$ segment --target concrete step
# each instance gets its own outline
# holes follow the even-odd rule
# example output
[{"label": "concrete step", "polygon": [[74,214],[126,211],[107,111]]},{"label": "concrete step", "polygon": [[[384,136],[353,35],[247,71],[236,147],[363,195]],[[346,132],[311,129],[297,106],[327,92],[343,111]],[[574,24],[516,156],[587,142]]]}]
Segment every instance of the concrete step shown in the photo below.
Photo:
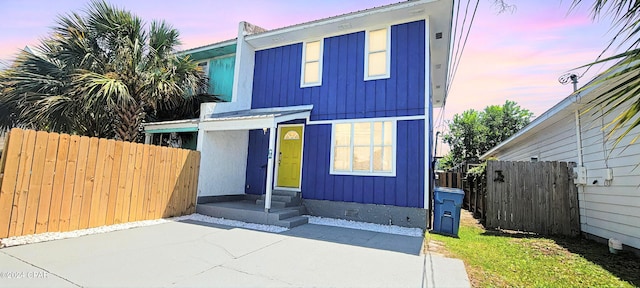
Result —
[{"label": "concrete step", "polygon": [[299,197],[300,192],[284,190],[279,190],[277,189],[272,191],[272,195],[278,195],[295,197]]},{"label": "concrete step", "polygon": [[[253,201],[246,201],[229,202],[197,204],[196,208],[197,213],[214,217],[236,220],[251,223],[274,225],[289,228],[295,227],[307,223],[307,218],[299,216],[303,213],[303,206],[298,206],[287,208],[274,208],[272,203],[272,211],[268,213],[256,206]],[[276,202],[278,206],[284,205],[284,202]]]},{"label": "concrete step", "polygon": [[[271,207],[272,209],[277,208],[282,208],[293,207],[298,206],[298,203],[288,202],[287,202],[272,200],[271,203]],[[265,200],[263,199],[259,199],[257,200],[256,201],[256,205],[261,206],[259,207],[264,207],[265,203]]]},{"label": "concrete step", "polygon": [[278,213],[278,220],[282,220],[294,217],[302,215],[301,214],[301,212],[297,209],[291,209],[284,212]]},{"label": "concrete step", "polygon": [[292,228],[303,225],[308,223],[308,218],[303,216],[294,216],[296,217],[291,217],[286,219],[280,220],[279,221],[275,223],[275,225],[287,228]]},{"label": "concrete step", "polygon": [[[273,195],[272,193],[272,201],[291,202],[292,202],[297,199],[295,197],[283,195]],[[264,193],[260,198],[262,200],[264,200],[266,196]]]}]

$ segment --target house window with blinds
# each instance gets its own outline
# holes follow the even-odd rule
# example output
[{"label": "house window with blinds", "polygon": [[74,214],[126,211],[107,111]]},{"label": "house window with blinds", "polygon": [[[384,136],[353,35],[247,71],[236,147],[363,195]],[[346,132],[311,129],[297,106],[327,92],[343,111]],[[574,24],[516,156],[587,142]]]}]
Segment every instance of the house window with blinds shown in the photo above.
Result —
[{"label": "house window with blinds", "polygon": [[333,123],[331,162],[331,174],[354,175],[387,176],[395,176],[395,165],[396,121],[371,121],[369,122]]}]

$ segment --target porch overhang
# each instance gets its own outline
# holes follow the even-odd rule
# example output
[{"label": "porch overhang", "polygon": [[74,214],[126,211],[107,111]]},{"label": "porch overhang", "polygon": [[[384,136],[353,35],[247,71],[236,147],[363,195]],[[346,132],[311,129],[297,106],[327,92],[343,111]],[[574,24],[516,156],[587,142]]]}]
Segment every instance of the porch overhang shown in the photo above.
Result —
[{"label": "porch overhang", "polygon": [[152,133],[150,134],[159,133],[184,132],[198,132],[198,127],[199,119],[189,119],[169,121],[146,123],[143,124],[145,134],[146,133]]},{"label": "porch overhang", "polygon": [[275,128],[278,123],[301,119],[309,120],[310,115],[313,105],[302,105],[304,106],[280,107],[253,109],[222,113],[208,115],[200,121],[199,126],[200,130],[207,131],[240,130],[247,130]]},{"label": "porch overhang", "polygon": [[[249,130],[262,129],[266,132],[269,131],[269,152],[267,162],[266,188],[265,195],[265,212],[269,212],[271,208],[271,201],[273,188],[274,166],[274,154],[276,143],[276,130],[279,123],[303,119],[308,123],[313,105],[301,105],[303,106],[282,107],[262,108],[210,114],[201,119],[198,125],[200,132],[230,131],[235,130]],[[203,142],[201,140],[205,133],[199,133],[198,145]],[[201,150],[200,145],[198,150]]]}]

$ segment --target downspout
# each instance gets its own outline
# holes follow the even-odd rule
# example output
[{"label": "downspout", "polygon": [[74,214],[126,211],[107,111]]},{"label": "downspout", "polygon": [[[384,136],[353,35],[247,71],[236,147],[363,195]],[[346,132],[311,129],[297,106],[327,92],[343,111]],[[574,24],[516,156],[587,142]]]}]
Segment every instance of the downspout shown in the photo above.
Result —
[{"label": "downspout", "polygon": [[575,112],[576,139],[577,157],[577,166],[582,168],[583,164],[583,155],[581,132],[580,114],[579,109],[576,109]]}]

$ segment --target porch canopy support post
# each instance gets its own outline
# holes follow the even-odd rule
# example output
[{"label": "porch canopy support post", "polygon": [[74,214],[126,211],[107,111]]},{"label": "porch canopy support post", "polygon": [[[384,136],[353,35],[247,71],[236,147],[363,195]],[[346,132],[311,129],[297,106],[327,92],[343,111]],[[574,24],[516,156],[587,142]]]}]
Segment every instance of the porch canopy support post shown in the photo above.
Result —
[{"label": "porch canopy support post", "polygon": [[273,185],[274,169],[274,159],[276,139],[276,122],[269,129],[269,145],[268,156],[266,184],[265,205],[265,212],[269,212],[271,208],[271,202]]}]

